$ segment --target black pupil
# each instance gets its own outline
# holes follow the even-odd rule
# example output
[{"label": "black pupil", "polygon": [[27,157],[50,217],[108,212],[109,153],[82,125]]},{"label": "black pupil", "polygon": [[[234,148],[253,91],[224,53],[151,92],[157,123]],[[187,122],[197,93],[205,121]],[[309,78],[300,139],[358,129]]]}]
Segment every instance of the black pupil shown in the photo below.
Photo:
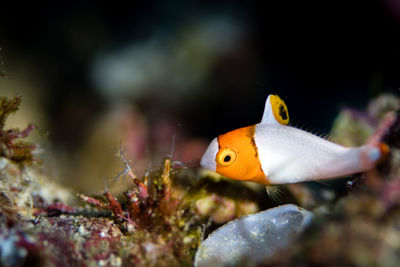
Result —
[{"label": "black pupil", "polygon": [[229,162],[231,160],[231,156],[228,155],[224,157],[224,162]]},{"label": "black pupil", "polygon": [[283,120],[286,120],[287,118],[287,114],[285,109],[283,105],[280,105],[279,108],[279,114]]}]

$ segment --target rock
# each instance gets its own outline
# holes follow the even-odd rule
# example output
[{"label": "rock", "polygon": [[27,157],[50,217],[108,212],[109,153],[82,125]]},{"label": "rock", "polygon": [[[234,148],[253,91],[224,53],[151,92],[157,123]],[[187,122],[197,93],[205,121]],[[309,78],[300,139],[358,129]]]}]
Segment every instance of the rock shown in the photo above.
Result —
[{"label": "rock", "polygon": [[230,222],[211,233],[208,238],[203,241],[198,250],[195,256],[195,267],[210,266],[231,266],[238,265],[255,266],[257,263],[270,257],[278,251],[287,247],[299,237],[302,232],[310,223],[314,215],[310,212],[295,205],[290,204],[280,206],[261,212],[243,217]]}]

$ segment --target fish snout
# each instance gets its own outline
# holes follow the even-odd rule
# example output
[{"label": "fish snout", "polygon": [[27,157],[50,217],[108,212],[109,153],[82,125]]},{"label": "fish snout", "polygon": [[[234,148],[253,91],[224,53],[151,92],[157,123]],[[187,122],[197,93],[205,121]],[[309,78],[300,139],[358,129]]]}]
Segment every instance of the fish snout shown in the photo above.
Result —
[{"label": "fish snout", "polygon": [[219,148],[218,147],[218,142],[217,138],[214,138],[206,150],[201,159],[200,164],[202,167],[213,171],[216,171],[216,163],[215,159]]}]

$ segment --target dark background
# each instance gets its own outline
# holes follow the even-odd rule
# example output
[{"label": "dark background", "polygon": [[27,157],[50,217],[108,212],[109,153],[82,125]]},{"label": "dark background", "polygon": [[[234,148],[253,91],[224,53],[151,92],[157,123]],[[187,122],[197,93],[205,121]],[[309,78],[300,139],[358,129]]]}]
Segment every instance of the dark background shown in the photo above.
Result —
[{"label": "dark background", "polygon": [[[145,114],[160,114],[170,114],[193,135],[209,138],[232,129],[258,122],[261,117],[265,99],[269,93],[277,93],[287,102],[293,125],[328,132],[332,122],[340,107],[345,105],[362,109],[370,99],[382,92],[397,92],[400,84],[400,8],[397,0],[370,0],[358,1],[337,0],[333,1],[264,1],[259,3],[239,1],[194,1],[190,3],[183,1],[149,1],[125,3],[112,1],[105,4],[82,3],[76,4],[55,2],[49,5],[1,3],[0,36],[1,58],[8,76],[13,79],[13,62],[27,62],[36,78],[43,81],[40,89],[44,99],[44,109],[49,118],[49,132],[52,140],[61,145],[69,146],[78,144],[90,120],[103,111],[108,104],[107,96],[99,94],[91,80],[90,72],[95,58],[103,53],[145,40],[161,31],[173,40],[175,32],[190,21],[222,14],[232,18],[242,26],[244,34],[240,42],[233,51],[218,57],[201,86],[193,95],[186,96],[173,104],[157,99],[157,94],[131,100]],[[168,93],[168,87],[159,89],[162,94]],[[80,131],[70,131],[78,126]]]}]

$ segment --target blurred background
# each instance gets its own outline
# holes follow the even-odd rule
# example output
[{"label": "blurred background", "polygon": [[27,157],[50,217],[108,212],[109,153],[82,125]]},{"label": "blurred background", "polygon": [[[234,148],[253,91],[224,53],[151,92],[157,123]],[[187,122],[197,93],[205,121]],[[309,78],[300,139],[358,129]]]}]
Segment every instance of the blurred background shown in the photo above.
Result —
[{"label": "blurred background", "polygon": [[107,181],[123,170],[123,163],[115,154],[122,149],[139,175],[148,170],[162,158],[172,154],[175,159],[195,166],[211,138],[232,129],[256,123],[261,119],[265,99],[269,93],[279,94],[288,104],[292,125],[321,133],[328,133],[333,120],[342,106],[350,106],[362,109],[370,99],[384,92],[397,93],[400,86],[400,2],[396,0],[332,1],[264,1],[260,3],[244,1],[145,1],[126,3],[116,1],[105,4],[95,4],[83,1],[79,4],[59,3],[48,5],[2,3],[0,21],[0,73],[8,79],[0,78],[0,94],[8,96],[23,94],[23,108],[9,122],[8,126],[24,128],[30,121],[39,127],[32,137],[39,144],[44,157],[58,167],[51,170],[55,178],[80,190],[91,192],[102,190]]}]

